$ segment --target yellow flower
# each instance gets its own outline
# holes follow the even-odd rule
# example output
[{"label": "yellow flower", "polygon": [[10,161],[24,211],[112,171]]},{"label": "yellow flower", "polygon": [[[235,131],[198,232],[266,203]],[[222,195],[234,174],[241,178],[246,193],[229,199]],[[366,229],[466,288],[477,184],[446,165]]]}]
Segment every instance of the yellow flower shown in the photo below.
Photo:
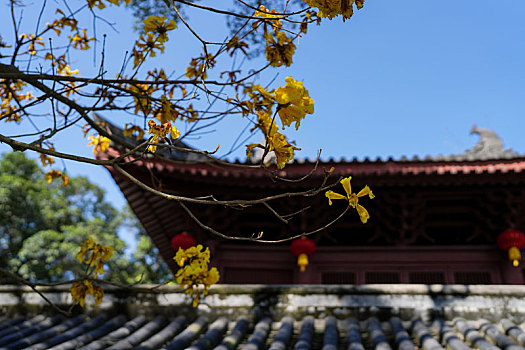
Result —
[{"label": "yellow flower", "polygon": [[254,108],[259,111],[262,110],[270,111],[272,107],[275,103],[275,101],[272,94],[264,89],[262,86],[255,84],[245,87],[244,91],[245,95],[247,93],[251,99],[249,106],[252,113]]},{"label": "yellow flower", "polygon": [[0,79],[0,120],[5,119],[6,122],[14,121],[16,122],[20,122],[21,116],[19,112],[21,109],[19,105],[23,100],[31,100],[35,98],[31,92],[21,93],[27,84],[20,80],[12,80]]},{"label": "yellow flower", "polygon": [[56,12],[64,16],[58,20],[54,20],[53,23],[48,23],[47,22],[46,27],[52,29],[57,35],[61,35],[61,29],[65,27],[69,27],[71,31],[78,31],[77,26],[78,22],[75,18],[66,17],[63,11],[57,8]]},{"label": "yellow flower", "polygon": [[359,198],[368,195],[371,200],[375,197],[374,195],[368,186],[365,186],[360,192],[356,194],[351,192],[351,185],[350,183],[351,177],[348,177],[341,180],[341,183],[346,193],[346,196],[329,190],[325,194],[328,199],[330,205],[332,205],[332,199],[344,199],[348,200],[350,206],[356,209],[360,218],[362,223],[366,223],[370,216],[366,209],[359,204],[358,203]]},{"label": "yellow flower", "polygon": [[94,8],[92,7],[96,6],[100,9],[104,9],[106,6],[103,2],[102,0],[87,0],[89,8]]},{"label": "yellow flower", "polygon": [[70,289],[71,296],[74,302],[80,304],[81,307],[84,307],[85,301],[86,296],[90,294],[94,296],[95,302],[95,306],[99,305],[102,301],[104,294],[102,287],[93,284],[91,280],[85,279],[86,280],[75,282]]},{"label": "yellow flower", "polygon": [[95,242],[93,238],[91,237],[89,237],[81,246],[80,250],[76,257],[79,261],[80,263],[84,262],[84,257],[86,253],[90,250],[92,250],[95,245]]},{"label": "yellow flower", "polygon": [[41,45],[41,46],[45,46],[45,45],[42,38],[40,37],[35,37],[35,35],[34,34],[30,34],[29,36],[26,34],[22,34],[20,35],[20,39],[24,38],[29,40],[29,47],[28,51],[30,55],[35,55],[36,53],[35,43]]},{"label": "yellow flower", "polygon": [[95,301],[95,306],[99,305],[102,302],[104,294],[102,287],[98,286],[94,285],[96,286],[93,286],[93,294]]},{"label": "yellow flower", "polygon": [[111,141],[109,138],[102,136],[98,135],[96,136],[90,136],[88,139],[91,141],[87,144],[89,145],[93,145],[94,146],[93,151],[94,154],[97,154],[99,152],[105,152],[109,147]]},{"label": "yellow flower", "polygon": [[51,165],[55,163],[55,162],[52,156],[47,155],[43,153],[40,153],[40,159],[44,167],[48,165]]},{"label": "yellow flower", "polygon": [[98,275],[103,274],[104,270],[103,264],[112,256],[114,248],[110,246],[103,246],[95,242],[93,238],[91,237],[84,242],[81,246],[80,250],[76,257],[79,262],[88,264],[91,267],[95,267],[94,271],[94,278],[98,278]]},{"label": "yellow flower", "polygon": [[135,104],[135,108],[134,113],[137,114],[141,111],[146,117],[150,113],[151,109],[151,95],[154,91],[153,92],[153,87],[149,84],[136,84],[134,85],[129,85],[128,87],[133,97]]},{"label": "yellow flower", "polygon": [[70,182],[70,180],[68,176],[62,173],[61,177],[62,179],[62,184],[63,186],[67,186]]},{"label": "yellow flower", "polygon": [[274,94],[275,95],[275,99],[279,105],[278,108],[278,113],[283,124],[283,126],[290,126],[292,122],[295,122],[296,129],[298,129],[301,121],[305,116],[307,114],[314,114],[314,101],[309,95],[307,90],[303,87],[303,83],[295,80],[291,77],[286,77],[286,86],[277,88]]},{"label": "yellow flower", "polygon": [[[96,6],[100,9],[104,9],[106,6],[103,2],[102,0],[87,0],[89,8],[94,8],[92,7]],[[126,5],[129,5],[131,2],[131,0],[106,0],[110,3],[119,6],[122,1],[124,1]]]},{"label": "yellow flower", "polygon": [[210,257],[210,253],[208,247],[203,251],[202,244],[186,249],[179,248],[174,259],[180,267],[176,274],[176,281],[185,292],[193,296],[193,306],[196,307],[199,302],[199,286],[203,285],[203,295],[206,295],[209,287],[218,282],[220,277],[217,269],[213,268],[209,269],[208,266]]},{"label": "yellow flower", "polygon": [[239,38],[236,34],[232,39],[229,40],[226,46],[227,51],[230,52],[230,57],[231,55],[232,57],[235,52],[235,51],[240,49],[247,57],[248,53],[247,51],[245,50],[249,48],[249,45],[244,42],[239,40]]},{"label": "yellow flower", "polygon": [[284,32],[280,31],[275,31],[273,34],[269,33],[265,35],[266,41],[266,48],[265,46],[266,57],[271,66],[278,67],[283,66],[281,65],[289,66],[293,63],[292,58],[294,54],[296,47],[294,43],[292,38],[287,36]]},{"label": "yellow flower", "polygon": [[76,50],[77,49],[84,50],[88,50],[90,47],[89,42],[94,40],[96,39],[92,37],[90,38],[87,37],[87,33],[86,29],[82,29],[82,31],[83,35],[78,35],[80,34],[79,30],[74,36],[69,36],[70,42]]},{"label": "yellow flower", "polygon": [[162,54],[164,52],[165,48],[164,43],[160,41],[157,37],[155,37],[153,33],[148,33],[146,39],[143,34],[140,34],[139,39],[135,44],[136,47],[142,51],[147,51],[151,57],[155,57],[157,55],[156,54],[155,50],[159,50]]},{"label": "yellow flower", "polygon": [[177,27],[174,20],[170,20],[166,23],[166,17],[160,16],[156,16],[150,15],[147,19],[143,20],[144,26],[144,33],[152,32],[158,34],[158,38],[159,42],[163,43],[168,40],[167,31],[173,30]]},{"label": "yellow flower", "polygon": [[331,19],[339,15],[343,15],[343,21],[350,18],[353,14],[353,4],[355,3],[357,9],[362,9],[365,0],[303,0],[307,5],[319,8],[318,17],[327,17]]},{"label": "yellow flower", "polygon": [[[278,132],[278,128],[270,113],[260,111],[257,112],[258,118],[258,124],[255,126],[262,130],[266,137],[268,145],[268,152],[275,152],[277,167],[280,169],[284,168],[285,164],[294,158],[294,151],[300,149],[290,144],[284,135]],[[249,157],[253,148],[260,148],[265,149],[265,145],[255,144],[247,145],[247,156]]]},{"label": "yellow flower", "polygon": [[70,287],[70,292],[74,302],[80,304],[81,307],[84,307],[85,301],[85,299],[88,293],[90,293],[93,289],[92,282],[89,280],[85,280],[83,281],[75,282],[71,288]]},{"label": "yellow flower", "polygon": [[174,259],[179,266],[183,266],[186,262],[196,260],[200,261],[204,263],[209,263],[210,256],[209,247],[202,251],[203,247],[202,245],[198,245],[185,249],[179,248]]},{"label": "yellow flower", "polygon": [[153,113],[155,117],[159,120],[159,122],[163,124],[170,121],[176,121],[179,115],[178,111],[174,109],[172,105],[170,100],[165,96],[167,95],[162,95],[161,98],[161,105],[160,107],[155,109]]},{"label": "yellow flower", "polygon": [[205,279],[204,284],[208,287],[212,285],[217,283],[219,281],[220,277],[218,270],[214,267],[210,269],[208,274]]},{"label": "yellow flower", "polygon": [[79,70],[78,69],[74,70],[71,70],[71,68],[67,63],[66,59],[65,54],[62,55],[57,58],[52,54],[48,52],[43,59],[47,60],[51,60],[52,61],[52,65],[57,67],[57,73],[64,76],[73,76],[74,74],[78,74]]},{"label": "yellow flower", "polygon": [[[270,21],[274,30],[277,30],[281,28],[282,24],[279,18],[283,17],[281,15],[280,17],[279,12],[278,12],[274,9],[273,8],[270,12],[265,6],[261,5],[260,5],[258,10],[255,11],[254,15],[260,17],[264,18],[265,21]],[[267,18],[276,18],[278,19],[267,20]]]},{"label": "yellow flower", "polygon": [[[148,133],[154,135],[150,139],[150,143],[158,143],[160,139],[165,140],[168,134],[169,134],[173,140],[174,140],[180,137],[180,133],[175,126],[171,126],[171,122],[167,122],[163,124],[157,125],[155,121],[151,120],[147,123],[149,128]],[[149,145],[147,150],[151,152],[155,152],[157,147],[156,145]]]},{"label": "yellow flower", "polygon": [[194,58],[190,61],[190,66],[186,68],[186,77],[189,79],[201,79],[205,80],[207,77],[207,69],[215,67],[216,62],[214,58],[211,54],[207,54],[207,55]]},{"label": "yellow flower", "polygon": [[55,179],[61,177],[63,173],[57,170],[51,170],[47,172],[45,176],[47,182],[50,183]]},{"label": "yellow flower", "polygon": [[61,172],[57,170],[51,170],[46,173],[45,178],[48,183],[50,183],[55,179],[60,177],[62,180],[62,184],[63,186],[67,186],[69,184],[70,180],[68,176]]},{"label": "yellow flower", "polygon": [[123,135],[128,137],[132,136],[135,132],[137,133],[136,140],[141,140],[144,136],[145,133],[143,129],[140,127],[136,125],[125,124],[125,128],[123,131]]},{"label": "yellow flower", "polygon": [[290,161],[294,159],[294,151],[301,149],[292,145],[288,142],[283,134],[277,132],[277,133],[272,136],[269,140],[274,153],[277,159],[277,167],[280,169],[284,168],[285,164]]}]

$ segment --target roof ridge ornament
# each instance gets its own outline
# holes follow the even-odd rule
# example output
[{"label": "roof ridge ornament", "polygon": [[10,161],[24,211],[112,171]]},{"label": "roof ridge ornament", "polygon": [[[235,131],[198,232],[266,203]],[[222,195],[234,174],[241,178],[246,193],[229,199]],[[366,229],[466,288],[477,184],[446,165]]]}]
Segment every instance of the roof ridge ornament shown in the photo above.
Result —
[{"label": "roof ridge ornament", "polygon": [[518,156],[518,153],[513,151],[510,149],[505,150],[503,147],[503,142],[501,138],[492,130],[485,128],[479,128],[474,124],[471,129],[470,134],[477,134],[480,136],[480,140],[478,142],[474,147],[470,149],[465,151],[465,155],[470,155],[477,159],[488,159],[512,157]]},{"label": "roof ridge ornament", "polygon": [[485,128],[479,128],[474,124],[471,129],[470,134],[475,134],[479,135],[480,139],[472,148],[468,149],[462,154],[453,155],[442,157],[442,160],[449,161],[465,161],[497,159],[507,159],[519,157],[519,154],[511,149],[504,149],[502,140],[497,133],[492,130]]}]

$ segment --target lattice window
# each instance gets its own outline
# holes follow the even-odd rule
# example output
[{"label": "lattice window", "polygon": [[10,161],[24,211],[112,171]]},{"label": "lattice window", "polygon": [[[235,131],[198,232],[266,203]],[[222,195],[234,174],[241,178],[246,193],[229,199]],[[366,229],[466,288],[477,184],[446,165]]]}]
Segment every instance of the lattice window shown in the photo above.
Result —
[{"label": "lattice window", "polygon": [[356,278],[355,273],[351,272],[328,272],[322,274],[322,284],[355,284]]},{"label": "lattice window", "polygon": [[492,279],[490,273],[486,272],[473,271],[471,272],[454,272],[454,279],[456,284],[492,284]]},{"label": "lattice window", "polygon": [[396,284],[400,283],[400,277],[399,273],[395,272],[382,272],[377,271],[379,272],[366,272],[365,275],[365,283],[370,284]]},{"label": "lattice window", "polygon": [[420,284],[445,284],[445,278],[444,273],[440,272],[426,272],[420,271],[422,272],[413,272],[409,273],[409,283]]}]

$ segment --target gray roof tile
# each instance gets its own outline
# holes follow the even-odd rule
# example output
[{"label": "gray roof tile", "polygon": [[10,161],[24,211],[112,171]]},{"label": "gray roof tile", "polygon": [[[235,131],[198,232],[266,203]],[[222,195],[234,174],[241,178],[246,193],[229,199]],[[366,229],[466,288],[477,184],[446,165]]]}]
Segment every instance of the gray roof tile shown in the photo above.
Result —
[{"label": "gray roof tile", "polygon": [[[297,350],[317,349],[380,350],[385,349],[414,350],[418,348],[426,350],[441,350],[445,348],[456,350],[478,349],[483,350],[524,350],[522,345],[525,332],[508,318],[495,323],[482,319],[471,320],[456,318],[451,321],[438,318],[429,323],[417,317],[407,321],[395,315],[379,317],[374,316],[359,320],[355,317],[341,318],[330,316],[295,318],[287,315],[278,321],[265,317],[250,328],[251,321],[243,317],[230,320],[222,315],[209,324],[205,317],[200,317],[188,325],[185,316],[174,314],[172,318],[159,316],[149,320],[141,316],[127,322],[124,315],[113,316],[100,315],[92,318],[76,317],[70,320],[61,317],[58,326],[35,328],[52,318],[30,318],[24,319],[14,318],[12,323],[3,321],[1,329],[4,333],[2,349],[77,349],[84,345],[83,349],[216,349],[253,349],[284,350],[293,348]],[[56,336],[49,329],[60,327],[69,330]],[[34,344],[35,339],[43,339],[42,343]]]},{"label": "gray roof tile", "polygon": [[[111,308],[97,308],[97,313],[91,316],[81,315],[70,318],[48,315],[43,311],[37,316],[17,317],[14,312],[3,313],[0,325],[0,349],[124,349],[259,350],[391,350],[440,350],[444,349],[457,350],[477,349],[482,350],[524,350],[525,333],[524,328],[525,312],[520,303],[525,293],[525,288],[518,286],[462,286],[441,287],[442,294],[433,294],[428,303],[422,304],[417,300],[438,286],[427,287],[427,293],[417,286],[378,286],[323,286],[265,287],[265,291],[274,302],[261,303],[264,298],[252,303],[244,303],[246,293],[257,288],[231,287],[220,294],[221,288],[211,288],[212,298],[205,300],[207,304],[195,309],[181,305],[165,307],[149,312],[159,304],[141,304],[130,297],[122,299],[126,304]],[[112,306],[118,305],[108,290],[106,304]],[[145,315],[132,318],[133,311],[139,311]],[[165,294],[161,300],[171,300]],[[455,303],[456,307],[453,311],[449,306]],[[275,291],[277,296],[268,291]],[[132,305],[130,310],[125,305]]]}]

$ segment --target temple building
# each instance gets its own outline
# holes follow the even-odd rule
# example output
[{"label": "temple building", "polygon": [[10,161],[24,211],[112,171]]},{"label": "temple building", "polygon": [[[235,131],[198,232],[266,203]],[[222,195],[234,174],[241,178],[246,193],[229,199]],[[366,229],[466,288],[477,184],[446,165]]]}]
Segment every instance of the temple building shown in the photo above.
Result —
[{"label": "temple building", "polygon": [[[186,203],[187,209],[195,216],[196,222],[177,201],[161,198],[113,169],[109,170],[135,213],[170,267],[176,271],[171,240],[183,232],[188,232],[201,244],[210,247],[213,264],[221,273],[221,283],[236,284],[524,284],[523,266],[514,267],[504,250],[498,248],[498,236],[508,229],[525,230],[525,157],[504,147],[500,138],[493,131],[473,127],[472,132],[479,135],[480,140],[474,147],[461,154],[437,157],[364,160],[296,160],[280,170],[273,167],[248,169],[213,162],[200,154],[177,151],[165,152],[164,159],[144,156],[122,168],[146,186],[174,195],[222,200],[236,200],[261,198],[285,192],[314,191],[308,196],[292,196],[269,201],[270,206],[253,205],[240,209],[222,205],[202,205]],[[352,176],[352,187],[356,193],[367,184],[374,191],[375,199],[361,198],[360,203],[371,213],[367,224],[362,224],[356,211],[350,210],[333,224],[328,225],[348,207],[348,201],[335,201],[330,207],[324,191],[316,191],[323,183],[326,172],[333,168],[327,183],[333,183],[340,178]],[[290,241],[268,244],[251,241],[226,240],[202,228],[209,227],[225,235],[263,240],[277,240],[314,231],[309,237],[315,242],[316,252],[309,257],[309,264],[302,273],[297,265],[297,259],[290,251]],[[97,157],[107,159],[119,156],[124,150],[114,146]],[[330,189],[344,194],[341,184]],[[253,159],[246,164],[258,164],[258,159]]]}]

